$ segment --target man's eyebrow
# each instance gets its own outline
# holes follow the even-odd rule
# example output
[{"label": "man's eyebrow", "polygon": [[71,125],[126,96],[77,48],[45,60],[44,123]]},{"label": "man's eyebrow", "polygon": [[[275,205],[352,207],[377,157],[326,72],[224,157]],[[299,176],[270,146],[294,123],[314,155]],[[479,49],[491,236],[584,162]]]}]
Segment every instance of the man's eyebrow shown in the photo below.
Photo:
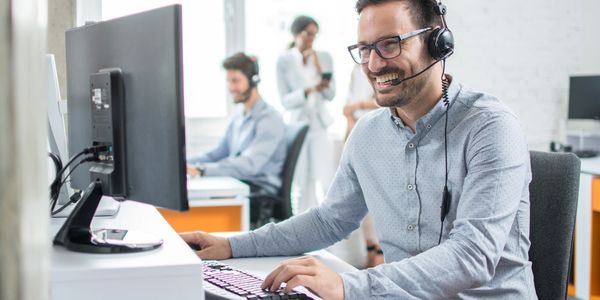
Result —
[{"label": "man's eyebrow", "polygon": [[[385,35],[378,38],[373,41],[373,43],[384,39],[397,37],[400,35],[396,34],[388,34],[390,35]],[[357,42],[357,45],[361,45],[372,44],[365,41],[361,41]]]}]

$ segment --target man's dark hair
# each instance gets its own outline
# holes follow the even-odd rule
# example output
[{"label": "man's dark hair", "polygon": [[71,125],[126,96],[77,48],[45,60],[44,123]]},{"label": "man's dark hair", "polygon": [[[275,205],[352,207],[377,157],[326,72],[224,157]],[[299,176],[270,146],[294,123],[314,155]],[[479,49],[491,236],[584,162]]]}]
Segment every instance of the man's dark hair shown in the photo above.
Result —
[{"label": "man's dark hair", "polygon": [[434,28],[442,25],[439,17],[435,11],[435,7],[436,3],[432,0],[357,0],[355,7],[358,14],[360,14],[363,9],[369,6],[381,4],[389,2],[398,1],[407,1],[409,5],[413,19],[413,22],[420,28],[430,27]]},{"label": "man's dark hair", "polygon": [[253,75],[258,75],[258,71],[256,68],[256,59],[248,56],[241,52],[233,55],[227,58],[223,61],[222,65],[225,70],[238,70],[242,72],[248,79],[251,84]]}]

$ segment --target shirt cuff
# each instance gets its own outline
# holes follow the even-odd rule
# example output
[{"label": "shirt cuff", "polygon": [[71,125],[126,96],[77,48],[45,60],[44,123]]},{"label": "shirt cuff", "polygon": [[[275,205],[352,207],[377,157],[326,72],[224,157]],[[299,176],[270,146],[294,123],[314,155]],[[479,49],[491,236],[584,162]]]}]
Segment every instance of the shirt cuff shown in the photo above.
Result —
[{"label": "shirt cuff", "polygon": [[344,299],[370,299],[371,295],[368,282],[369,282],[367,273],[363,271],[354,271],[350,272],[339,273],[342,279],[344,291]]},{"label": "shirt cuff", "polygon": [[204,171],[203,175],[206,176],[222,176],[222,167],[221,169],[218,165],[218,163],[208,163],[202,165]]},{"label": "shirt cuff", "polygon": [[251,236],[252,233],[247,233],[228,238],[231,248],[233,258],[244,257],[254,257],[258,255]]}]

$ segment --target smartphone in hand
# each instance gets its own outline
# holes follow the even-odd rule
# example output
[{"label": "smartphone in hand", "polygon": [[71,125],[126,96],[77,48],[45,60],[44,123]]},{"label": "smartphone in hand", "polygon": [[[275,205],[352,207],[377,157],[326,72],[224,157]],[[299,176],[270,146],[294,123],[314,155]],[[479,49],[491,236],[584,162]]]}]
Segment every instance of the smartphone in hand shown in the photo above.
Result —
[{"label": "smartphone in hand", "polygon": [[322,73],[322,80],[325,80],[330,81],[332,77],[332,73],[330,72],[324,72],[326,73]]}]

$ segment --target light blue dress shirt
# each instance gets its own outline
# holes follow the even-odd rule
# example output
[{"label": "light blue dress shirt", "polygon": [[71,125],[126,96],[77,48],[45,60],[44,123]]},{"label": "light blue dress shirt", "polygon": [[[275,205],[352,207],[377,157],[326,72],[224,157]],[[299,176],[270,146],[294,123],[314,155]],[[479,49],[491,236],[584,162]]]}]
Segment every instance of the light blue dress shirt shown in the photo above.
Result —
[{"label": "light blue dress shirt", "polygon": [[230,239],[234,257],[255,256],[292,255],[326,247],[346,237],[359,226],[367,211],[373,214],[376,229],[385,257],[385,264],[365,270],[341,274],[346,299],[536,299],[531,264],[528,260],[529,240],[529,184],[531,177],[529,156],[525,136],[515,116],[496,98],[467,88],[453,81],[449,89],[451,105],[449,112],[448,139],[449,188],[452,196],[452,203],[442,231],[442,243],[438,245],[440,229],[440,208],[444,183],[444,106],[442,100],[416,123],[416,133],[404,125],[391,109],[380,109],[361,117],[347,142],[336,176],[325,201],[321,206],[278,224],[270,224],[253,232]]},{"label": "light blue dress shirt", "polygon": [[217,147],[210,151],[201,155],[189,158],[188,163],[195,166],[203,165],[206,176],[229,176],[255,184],[270,193],[277,193],[281,186],[281,173],[286,154],[286,146],[284,138],[285,125],[279,112],[259,98],[250,112],[246,115],[242,109],[235,113],[229,125],[225,135]]}]

